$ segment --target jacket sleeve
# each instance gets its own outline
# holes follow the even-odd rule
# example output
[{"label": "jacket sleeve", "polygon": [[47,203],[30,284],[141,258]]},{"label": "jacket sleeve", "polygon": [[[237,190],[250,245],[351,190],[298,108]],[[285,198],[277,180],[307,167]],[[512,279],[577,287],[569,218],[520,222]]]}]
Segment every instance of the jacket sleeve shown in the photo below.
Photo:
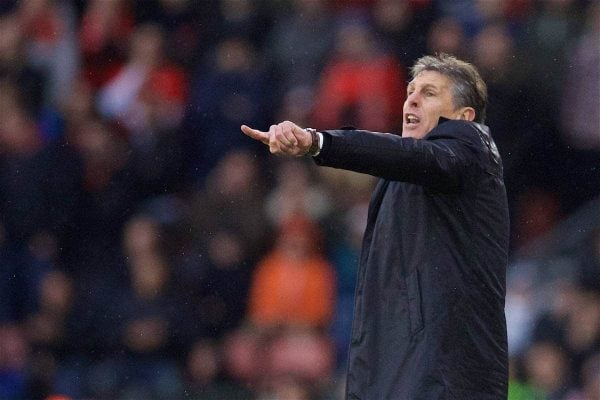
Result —
[{"label": "jacket sleeve", "polygon": [[486,148],[476,128],[471,122],[450,120],[442,123],[435,128],[423,139],[403,138],[397,135],[355,130],[336,130],[323,132],[324,143],[320,154],[315,157],[315,162],[319,165],[350,170],[368,174],[389,180],[402,181],[425,186],[445,192],[456,192],[462,187],[465,178],[471,172],[468,167],[480,165]]}]

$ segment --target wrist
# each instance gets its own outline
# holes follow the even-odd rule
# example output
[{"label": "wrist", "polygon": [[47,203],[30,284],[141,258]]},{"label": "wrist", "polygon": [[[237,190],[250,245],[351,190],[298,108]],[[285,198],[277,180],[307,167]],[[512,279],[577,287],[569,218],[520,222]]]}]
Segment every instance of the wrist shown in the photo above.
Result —
[{"label": "wrist", "polygon": [[318,133],[315,129],[311,128],[305,128],[304,130],[310,134],[311,138],[311,144],[308,150],[305,154],[308,155],[315,157],[314,156],[318,155],[321,149],[319,134]]}]

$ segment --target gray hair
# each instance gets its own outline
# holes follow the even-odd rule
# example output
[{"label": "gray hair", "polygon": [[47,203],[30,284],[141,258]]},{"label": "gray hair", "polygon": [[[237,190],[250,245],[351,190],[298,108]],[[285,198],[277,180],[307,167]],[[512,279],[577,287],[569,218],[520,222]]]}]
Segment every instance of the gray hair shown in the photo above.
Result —
[{"label": "gray hair", "polygon": [[435,71],[449,78],[453,83],[453,101],[455,108],[466,107],[472,107],[475,111],[475,122],[481,123],[485,122],[487,103],[487,87],[477,70],[473,65],[448,54],[441,53],[433,56],[425,56],[418,59],[411,69],[411,78],[413,79],[423,71]]}]

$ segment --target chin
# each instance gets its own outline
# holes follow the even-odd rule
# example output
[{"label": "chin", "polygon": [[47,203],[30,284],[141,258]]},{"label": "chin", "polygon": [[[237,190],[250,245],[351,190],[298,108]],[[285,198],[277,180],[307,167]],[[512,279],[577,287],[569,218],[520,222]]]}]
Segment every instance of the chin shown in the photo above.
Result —
[{"label": "chin", "polygon": [[407,138],[411,138],[420,139],[422,138],[427,134],[423,132],[419,130],[420,131],[414,130],[408,130],[402,132],[402,137]]}]

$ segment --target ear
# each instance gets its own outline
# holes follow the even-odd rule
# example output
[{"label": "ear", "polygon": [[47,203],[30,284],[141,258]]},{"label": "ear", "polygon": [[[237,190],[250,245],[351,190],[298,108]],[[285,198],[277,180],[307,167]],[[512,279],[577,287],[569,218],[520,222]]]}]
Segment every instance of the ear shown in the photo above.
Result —
[{"label": "ear", "polygon": [[461,109],[459,116],[460,119],[470,121],[474,121],[475,117],[475,110],[471,107],[465,107]]}]

